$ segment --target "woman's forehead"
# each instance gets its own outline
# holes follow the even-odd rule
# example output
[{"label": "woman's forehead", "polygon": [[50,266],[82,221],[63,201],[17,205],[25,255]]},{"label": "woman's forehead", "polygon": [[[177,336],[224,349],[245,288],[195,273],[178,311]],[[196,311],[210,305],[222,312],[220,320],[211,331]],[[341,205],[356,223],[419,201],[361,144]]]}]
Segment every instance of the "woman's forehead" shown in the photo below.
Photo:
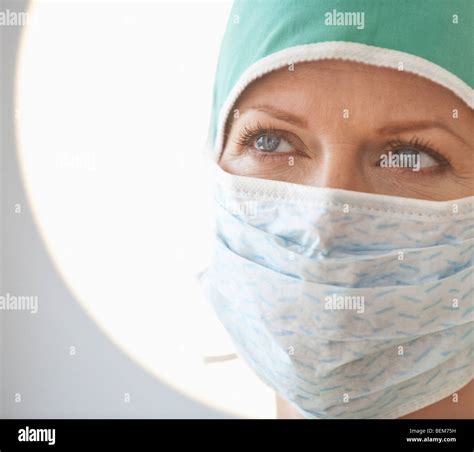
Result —
[{"label": "woman's forehead", "polygon": [[[246,88],[240,98],[242,100],[248,97],[267,93],[273,95],[279,92],[292,91],[297,92],[304,88],[319,92],[330,86],[337,86],[337,92],[343,92],[348,89],[352,89],[353,85],[357,84],[360,91],[368,87],[372,89],[386,90],[395,87],[399,89],[421,89],[432,95],[437,93],[452,97],[453,102],[460,102],[457,97],[445,88],[425,78],[412,73],[394,69],[380,67],[349,61],[327,60],[299,63],[291,67],[284,67],[269,73],[257,79]],[[357,96],[358,91],[352,91],[348,99]],[[337,93],[329,92],[330,96]]]},{"label": "woman's forehead", "polygon": [[323,100],[325,109],[355,108],[367,105],[373,111],[379,109],[384,110],[386,116],[397,109],[406,111],[408,106],[412,112],[426,116],[441,119],[446,113],[450,117],[453,108],[466,111],[465,118],[472,118],[472,112],[457,96],[447,89],[425,78],[412,73],[347,61],[327,60],[301,63],[291,68],[282,68],[265,75],[252,83],[246,88],[236,103],[236,108],[242,112],[263,103],[285,110],[295,109],[300,112],[315,110],[321,110]]}]

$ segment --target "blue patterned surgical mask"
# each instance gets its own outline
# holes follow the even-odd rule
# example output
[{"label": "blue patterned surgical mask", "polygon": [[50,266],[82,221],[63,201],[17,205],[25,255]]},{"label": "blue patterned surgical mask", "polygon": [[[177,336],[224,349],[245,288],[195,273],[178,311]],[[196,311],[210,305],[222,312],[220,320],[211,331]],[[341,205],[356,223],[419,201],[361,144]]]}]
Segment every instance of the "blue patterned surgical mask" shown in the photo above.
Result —
[{"label": "blue patterned surgical mask", "polygon": [[438,202],[299,185],[290,183],[230,175],[216,165],[217,238],[213,262],[202,277],[209,299],[236,346],[238,353],[262,380],[309,418],[398,418],[448,396],[468,383],[473,377],[474,272],[473,267],[474,242],[473,197],[452,201]]}]

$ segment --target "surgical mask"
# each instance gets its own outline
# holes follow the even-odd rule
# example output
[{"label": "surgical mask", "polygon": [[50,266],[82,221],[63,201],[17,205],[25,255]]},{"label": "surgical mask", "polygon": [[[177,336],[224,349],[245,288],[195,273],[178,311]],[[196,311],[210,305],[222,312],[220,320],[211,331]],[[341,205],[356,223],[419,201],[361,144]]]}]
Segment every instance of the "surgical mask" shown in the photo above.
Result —
[{"label": "surgical mask", "polygon": [[450,395],[468,383],[473,378],[473,254],[474,246],[473,197],[452,201],[438,202],[299,185],[290,183],[230,175],[215,165],[217,222],[215,251],[212,263],[201,278],[210,302],[232,339],[239,354],[261,379],[308,418],[398,418]]}]

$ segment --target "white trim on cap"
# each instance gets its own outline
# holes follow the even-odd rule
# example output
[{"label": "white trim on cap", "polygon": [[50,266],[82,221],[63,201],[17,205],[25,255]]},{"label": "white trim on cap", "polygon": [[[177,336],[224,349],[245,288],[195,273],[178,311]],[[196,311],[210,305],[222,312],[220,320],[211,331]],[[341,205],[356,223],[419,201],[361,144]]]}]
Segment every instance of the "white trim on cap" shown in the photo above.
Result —
[{"label": "white trim on cap", "polygon": [[212,156],[216,161],[221,156],[225,123],[234,103],[250,83],[263,75],[291,64],[328,59],[335,59],[353,61],[377,66],[390,68],[398,70],[399,65],[402,61],[404,71],[416,74],[426,78],[450,90],[466,103],[470,108],[474,110],[474,90],[462,80],[451,72],[436,64],[423,58],[404,52],[362,44],[342,41],[331,41],[290,47],[262,58],[249,67],[241,76],[229,94],[219,114],[216,140],[212,152]]}]

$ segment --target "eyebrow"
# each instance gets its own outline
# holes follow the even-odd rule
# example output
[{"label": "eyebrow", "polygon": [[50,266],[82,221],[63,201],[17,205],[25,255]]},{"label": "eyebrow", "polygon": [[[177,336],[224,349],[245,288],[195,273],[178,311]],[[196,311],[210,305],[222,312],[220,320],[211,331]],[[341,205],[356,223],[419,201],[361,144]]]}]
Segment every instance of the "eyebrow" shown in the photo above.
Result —
[{"label": "eyebrow", "polygon": [[[457,138],[466,145],[470,145],[464,138],[442,122],[429,120],[421,120],[419,121],[408,121],[403,123],[399,122],[386,125],[376,130],[377,133],[384,135],[428,129],[438,128],[446,131]],[[247,108],[245,111],[254,110],[263,112],[269,114],[275,118],[297,126],[303,128],[308,128],[308,122],[303,118],[273,106],[264,104],[259,104]]]},{"label": "eyebrow", "polygon": [[293,114],[270,105],[260,104],[258,105],[254,105],[244,110],[246,111],[251,110],[255,110],[263,112],[269,114],[275,118],[286,122],[302,128],[308,128],[308,123],[305,119]]},{"label": "eyebrow", "polygon": [[386,125],[376,130],[378,133],[383,135],[386,134],[394,134],[403,132],[407,132],[419,130],[438,128],[446,131],[452,135],[456,137],[461,141],[467,145],[470,144],[461,136],[444,123],[437,121],[423,120],[421,121],[410,121],[402,123],[395,123]]}]

